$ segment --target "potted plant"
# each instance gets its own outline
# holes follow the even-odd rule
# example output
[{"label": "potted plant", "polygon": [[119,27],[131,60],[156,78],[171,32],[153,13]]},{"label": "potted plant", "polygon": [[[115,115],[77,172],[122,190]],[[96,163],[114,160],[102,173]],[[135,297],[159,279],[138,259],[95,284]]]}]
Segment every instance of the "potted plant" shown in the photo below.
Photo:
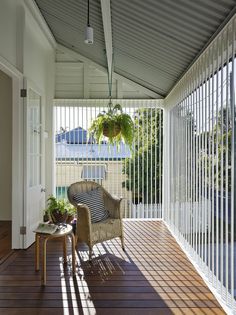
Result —
[{"label": "potted plant", "polygon": [[76,215],[77,211],[75,207],[71,204],[68,202],[67,201],[67,205],[66,207],[68,216],[67,217],[66,223],[71,223],[74,219]]},{"label": "potted plant", "polygon": [[76,209],[70,204],[68,200],[64,199],[58,199],[54,196],[50,196],[47,200],[47,207],[45,210],[45,214],[47,214],[52,221],[56,224],[59,223],[63,223],[67,222],[67,223],[71,222],[76,212]]},{"label": "potted plant", "polygon": [[93,134],[93,136],[97,142],[97,143],[101,143],[103,136],[107,137],[109,145],[114,143],[119,144],[122,139],[132,150],[133,137],[134,135],[134,124],[129,114],[123,113],[122,108],[120,104],[116,104],[115,106],[112,106],[112,103],[109,103],[107,111],[103,111],[97,116],[95,120],[93,120],[92,124],[89,129],[89,132]]}]

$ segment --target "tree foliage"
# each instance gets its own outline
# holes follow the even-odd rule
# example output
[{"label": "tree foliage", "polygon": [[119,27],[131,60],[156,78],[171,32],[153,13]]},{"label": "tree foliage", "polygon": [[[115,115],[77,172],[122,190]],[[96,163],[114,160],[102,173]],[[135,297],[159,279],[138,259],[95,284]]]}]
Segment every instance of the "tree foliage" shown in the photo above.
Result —
[{"label": "tree foliage", "polygon": [[139,109],[135,112],[134,121],[134,149],[131,158],[126,158],[123,162],[123,173],[127,175],[127,179],[121,184],[130,191],[132,191],[132,200],[135,204],[142,203],[159,203],[159,198],[161,190],[160,184],[162,163],[161,159],[162,155],[162,113],[161,109],[148,108],[150,109]]},{"label": "tree foliage", "polygon": [[218,188],[220,190],[222,186],[224,192],[226,189],[226,179],[227,181],[227,188],[229,192],[231,188],[231,149],[232,127],[232,123],[230,118],[230,114],[224,106],[218,113],[214,120],[214,125],[213,130],[201,133],[198,137],[197,141],[201,144],[202,148],[200,157],[198,162],[200,169],[202,163],[202,169],[205,169],[205,174],[202,175],[206,177],[208,187],[212,186],[212,175],[214,182],[214,189]]}]

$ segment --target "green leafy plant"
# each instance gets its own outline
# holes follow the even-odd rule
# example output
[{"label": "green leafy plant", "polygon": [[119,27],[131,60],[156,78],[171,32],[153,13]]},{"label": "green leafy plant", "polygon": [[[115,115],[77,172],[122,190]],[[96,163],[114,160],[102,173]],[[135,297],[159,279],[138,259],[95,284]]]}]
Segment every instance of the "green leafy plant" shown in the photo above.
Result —
[{"label": "green leafy plant", "polygon": [[116,104],[114,107],[110,102],[107,111],[102,111],[92,123],[89,129],[89,131],[93,136],[97,142],[97,143],[101,143],[103,136],[107,136],[109,144],[119,144],[122,139],[132,150],[132,146],[134,134],[134,124],[129,114],[124,113],[120,104]]},{"label": "green leafy plant", "polygon": [[50,196],[47,200],[47,207],[45,210],[45,214],[47,214],[51,219],[54,223],[58,223],[67,221],[68,217],[72,217],[76,214],[76,210],[75,207],[70,204],[68,200],[64,199],[57,199],[56,197],[52,196]]}]

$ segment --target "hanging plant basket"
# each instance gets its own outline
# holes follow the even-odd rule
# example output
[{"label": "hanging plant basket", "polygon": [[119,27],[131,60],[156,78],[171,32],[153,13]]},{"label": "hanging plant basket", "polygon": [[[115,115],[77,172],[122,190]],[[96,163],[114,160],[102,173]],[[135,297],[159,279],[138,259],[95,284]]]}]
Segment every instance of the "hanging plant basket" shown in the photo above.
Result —
[{"label": "hanging plant basket", "polygon": [[121,132],[121,128],[119,124],[115,124],[113,128],[114,129],[109,129],[109,126],[104,126],[103,129],[103,134],[104,136],[109,138],[110,137],[115,137]]},{"label": "hanging plant basket", "polygon": [[103,136],[107,137],[109,144],[115,144],[119,145],[122,139],[132,150],[133,137],[134,135],[134,125],[131,117],[127,113],[123,113],[121,105],[117,103],[114,107],[110,102],[107,110],[100,113],[92,123],[89,129],[89,131],[93,136],[97,142],[97,143],[101,143]]}]

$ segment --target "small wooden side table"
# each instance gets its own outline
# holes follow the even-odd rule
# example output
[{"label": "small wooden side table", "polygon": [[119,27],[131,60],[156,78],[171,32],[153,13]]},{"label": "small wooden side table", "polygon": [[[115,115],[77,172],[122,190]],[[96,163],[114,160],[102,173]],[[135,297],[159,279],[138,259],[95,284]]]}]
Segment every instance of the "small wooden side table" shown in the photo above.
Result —
[{"label": "small wooden side table", "polygon": [[42,285],[46,285],[46,259],[47,245],[47,241],[51,239],[59,238],[63,239],[63,251],[64,263],[68,262],[67,261],[67,239],[68,235],[71,238],[72,244],[71,243],[72,249],[72,271],[74,275],[75,273],[75,240],[73,232],[73,229],[71,225],[67,224],[66,226],[63,226],[58,229],[55,233],[51,234],[40,233],[36,232],[35,237],[35,270],[39,272],[39,267],[40,245],[40,240],[41,238],[43,242],[42,263]]}]

